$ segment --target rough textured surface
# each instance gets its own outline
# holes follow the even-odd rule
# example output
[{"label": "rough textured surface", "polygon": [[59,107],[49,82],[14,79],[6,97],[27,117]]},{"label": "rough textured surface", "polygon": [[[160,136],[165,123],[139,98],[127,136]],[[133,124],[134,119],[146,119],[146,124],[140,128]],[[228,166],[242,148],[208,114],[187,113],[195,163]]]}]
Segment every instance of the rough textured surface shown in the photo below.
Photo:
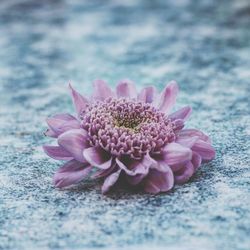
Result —
[{"label": "rough textured surface", "polygon": [[[250,200],[249,141],[250,29],[250,1],[163,1],[105,1],[59,1],[4,0],[0,6],[0,165],[0,249],[52,249],[117,248],[121,246],[136,249],[217,249],[250,249]],[[178,107],[189,103],[194,110],[189,126],[200,128],[209,134],[217,151],[216,160],[202,167],[191,181],[183,186],[177,186],[168,194],[152,196],[133,191],[117,190],[107,197],[100,194],[98,183],[86,182],[71,190],[59,191],[51,186],[51,176],[60,163],[47,158],[39,146],[50,141],[43,136],[46,116],[59,112],[72,110],[71,102],[67,92],[67,83],[70,78],[75,88],[90,94],[91,81],[96,78],[104,78],[114,86],[115,81],[128,76],[135,81],[139,90],[143,85],[154,83],[161,89],[168,80],[175,79],[180,83],[181,93],[178,99]]]}]

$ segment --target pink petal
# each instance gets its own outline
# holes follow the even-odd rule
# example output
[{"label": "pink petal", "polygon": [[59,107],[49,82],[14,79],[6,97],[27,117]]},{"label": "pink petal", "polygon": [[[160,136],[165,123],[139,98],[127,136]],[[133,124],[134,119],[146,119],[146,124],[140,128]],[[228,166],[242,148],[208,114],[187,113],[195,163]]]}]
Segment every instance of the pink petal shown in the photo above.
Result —
[{"label": "pink petal", "polygon": [[77,120],[75,117],[67,113],[60,113],[62,114],[57,114],[51,117],[52,118],[57,119],[62,121],[66,121]]},{"label": "pink petal", "polygon": [[176,99],[178,92],[178,86],[176,82],[175,81],[171,81],[165,88],[162,92],[160,96],[159,103],[157,104],[157,108],[159,108],[162,112],[167,113],[169,112],[174,105],[176,101]]},{"label": "pink petal", "polygon": [[163,172],[168,171],[169,167],[166,162],[162,156],[163,155],[157,155],[153,156],[153,158],[151,158],[153,162],[152,163],[150,166],[151,169],[155,169],[160,172]]},{"label": "pink petal", "polygon": [[192,148],[192,147],[199,138],[198,136],[192,137],[183,137],[179,136],[176,140],[176,144],[177,143],[183,146],[190,148]]},{"label": "pink petal", "polygon": [[56,172],[53,178],[53,182],[56,187],[61,188],[75,184],[79,182],[85,178],[90,172],[92,167],[88,165],[85,164],[85,165],[81,163],[74,160],[72,160],[68,162]]},{"label": "pink petal", "polygon": [[174,131],[177,132],[180,130],[182,130],[184,126],[184,120],[180,119],[175,119],[177,120],[172,121],[172,123],[174,126]]},{"label": "pink petal", "polygon": [[174,173],[180,170],[180,169],[184,166],[182,165],[186,163],[183,163],[179,164],[171,165],[170,168],[172,169],[173,173]]},{"label": "pink petal", "polygon": [[181,119],[185,121],[189,118],[192,112],[192,108],[188,106],[184,107],[173,113],[169,115],[169,118],[172,120]]},{"label": "pink petal", "polygon": [[126,176],[128,183],[130,183],[132,185],[136,185],[140,183],[148,173],[149,169],[152,168],[158,169],[158,162],[154,160],[151,156],[147,154],[147,155],[144,156],[142,160],[139,161],[137,160],[128,159],[123,162],[120,166],[125,172],[127,174]]},{"label": "pink petal", "polygon": [[174,182],[174,178],[172,170],[169,168],[168,167],[168,171],[162,172],[160,172],[154,169],[150,170],[149,174],[148,175],[145,180],[145,183],[144,190],[149,193],[155,194],[161,192],[166,192],[173,188]]},{"label": "pink petal", "polygon": [[71,129],[76,129],[80,128],[80,122],[74,117],[68,114],[59,114],[46,119],[47,123],[50,128],[46,133],[51,136],[52,134],[52,137],[57,137],[64,132]]},{"label": "pink petal", "polygon": [[146,175],[142,174],[138,174],[134,176],[128,175],[126,175],[126,178],[129,184],[132,185],[137,185],[143,180]]},{"label": "pink petal", "polygon": [[202,160],[201,156],[197,153],[193,151],[193,154],[191,162],[192,162],[193,166],[195,171],[200,167]]},{"label": "pink petal", "polygon": [[192,137],[197,136],[202,140],[206,142],[211,142],[209,137],[207,135],[200,131],[195,129],[184,129],[178,132],[179,137],[180,135],[183,139],[183,137]]},{"label": "pink petal", "polygon": [[91,165],[101,169],[109,169],[112,163],[112,159],[109,153],[104,150],[100,147],[89,147],[83,151],[83,154],[85,158]]},{"label": "pink petal", "polygon": [[56,133],[51,129],[47,129],[44,133],[44,135],[49,137],[56,138],[58,137],[57,133]]},{"label": "pink petal", "polygon": [[[194,171],[195,171],[200,167],[202,159],[200,155],[197,153],[193,151],[192,153],[192,157],[191,162],[193,165]],[[179,172],[182,168],[183,170],[185,164],[186,164],[185,162],[183,166],[183,164],[179,164],[173,165],[170,166],[172,170],[174,173]]]},{"label": "pink petal", "polygon": [[146,169],[145,173],[141,174],[132,175],[128,175],[126,176],[128,181],[131,185],[136,185],[140,183],[148,173],[149,169],[154,169],[160,172],[165,172],[169,171],[169,166],[163,161],[156,160],[151,157],[152,156],[146,155],[144,157],[144,163],[146,166],[145,170]]},{"label": "pink petal", "polygon": [[57,160],[70,160],[72,159],[72,155],[67,151],[63,148],[59,146],[55,146],[45,145],[43,147],[44,152],[50,157]]},{"label": "pink petal", "polygon": [[171,166],[172,165],[181,164],[189,160],[191,160],[192,156],[192,151],[188,148],[181,145],[177,143],[169,143],[164,147],[163,152],[164,162],[165,160],[166,164]]},{"label": "pink petal", "polygon": [[175,183],[179,184],[183,184],[183,183],[187,182],[194,173],[195,170],[194,169],[193,165],[190,161],[184,165],[182,169],[175,173],[174,179]]},{"label": "pink petal", "polygon": [[136,98],[137,96],[137,92],[135,86],[133,82],[129,80],[124,80],[119,82],[116,88],[117,97],[132,98]]},{"label": "pink petal", "polygon": [[198,139],[194,145],[193,144],[192,150],[199,154],[202,158],[202,160],[207,161],[212,160],[215,156],[215,151],[213,147],[212,147],[210,143],[205,142],[199,139],[199,141]]},{"label": "pink petal", "polygon": [[93,83],[94,87],[94,91],[93,98],[99,100],[103,101],[104,100],[107,98],[112,97],[116,96],[115,95],[113,91],[111,89],[107,84],[105,81],[101,80],[95,80]]},{"label": "pink petal", "polygon": [[151,87],[147,87],[143,88],[139,94],[137,99],[140,101],[147,103],[152,103],[154,100],[157,94],[157,91],[155,87],[153,86],[149,86]]},{"label": "pink petal", "polygon": [[119,170],[113,173],[106,178],[103,184],[102,188],[102,192],[103,194],[107,193],[110,189],[117,181],[120,175],[121,171],[120,168]]},{"label": "pink petal", "polygon": [[71,154],[77,161],[82,162],[86,162],[85,158],[83,156],[83,151],[87,146],[88,148],[88,136],[86,131],[82,129],[73,129],[61,134],[58,138],[58,144],[61,146]]},{"label": "pink petal", "polygon": [[115,163],[113,164],[112,164],[110,168],[106,169],[102,169],[95,172],[91,177],[93,179],[101,178],[105,177],[115,171],[115,169],[118,169],[117,164]]},{"label": "pink petal", "polygon": [[73,89],[73,88],[70,83],[69,86],[69,87],[71,91],[72,98],[76,111],[79,117],[80,113],[86,109],[86,105],[88,104],[88,100],[79,93]]},{"label": "pink petal", "polygon": [[127,175],[134,176],[140,174],[145,175],[148,173],[149,169],[152,164],[155,164],[155,160],[154,160],[150,157],[146,155],[142,160],[136,160],[129,157],[124,157],[120,159],[116,158],[116,162],[119,167],[123,170],[124,170]]}]

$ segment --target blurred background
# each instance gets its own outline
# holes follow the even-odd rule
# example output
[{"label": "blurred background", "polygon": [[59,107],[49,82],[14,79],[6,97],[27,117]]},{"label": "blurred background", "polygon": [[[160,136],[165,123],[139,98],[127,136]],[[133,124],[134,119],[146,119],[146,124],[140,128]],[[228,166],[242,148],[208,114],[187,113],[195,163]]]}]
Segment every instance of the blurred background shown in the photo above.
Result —
[{"label": "blurred background", "polygon": [[[249,141],[250,127],[249,105],[250,67],[250,0],[203,0],[199,1],[183,0],[112,0],[108,1],[52,0],[0,0],[0,249],[119,249],[123,247],[127,249],[249,249],[250,245]],[[73,111],[67,85],[69,79],[80,92],[90,94],[92,81],[98,78],[106,79],[113,88],[118,80],[128,78],[135,82],[138,90],[146,85],[155,85],[160,91],[168,81],[175,79],[179,84],[181,89],[176,108],[190,104],[194,111],[188,126],[198,128],[210,135],[217,152],[216,160],[204,165],[190,182],[182,186],[176,186],[172,192],[156,196],[119,190],[106,197],[102,196],[96,183],[86,182],[71,190],[59,191],[54,189],[51,183],[52,174],[61,164],[47,158],[41,150],[41,145],[50,141],[43,136],[46,117],[55,113]]]}]

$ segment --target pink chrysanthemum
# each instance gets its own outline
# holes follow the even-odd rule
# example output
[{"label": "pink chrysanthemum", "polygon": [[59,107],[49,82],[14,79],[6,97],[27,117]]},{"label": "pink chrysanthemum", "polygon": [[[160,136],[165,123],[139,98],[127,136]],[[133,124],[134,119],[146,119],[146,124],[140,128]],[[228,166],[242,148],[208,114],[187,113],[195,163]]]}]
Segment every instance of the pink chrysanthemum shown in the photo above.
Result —
[{"label": "pink chrysanthemum", "polygon": [[[154,87],[145,87],[138,95],[134,84],[128,80],[120,81],[114,93],[103,80],[96,80],[94,84],[94,95],[90,98],[83,97],[70,86],[72,97],[78,116],[77,118],[69,114],[59,114],[47,119],[49,128],[45,134],[51,137],[57,138],[58,146],[44,146],[44,151],[51,157],[57,160],[63,160],[67,161],[55,174],[53,179],[55,186],[60,188],[75,184],[92,174],[92,178],[104,178],[102,192],[106,193],[123,175],[129,184],[141,186],[146,192],[153,193],[165,192],[171,189],[175,183],[180,184],[187,182],[204,160],[208,161],[214,159],[215,153],[208,136],[196,129],[184,129],[184,123],[189,117],[191,113],[191,107],[185,107],[171,114],[169,112],[175,103],[178,90],[177,82],[170,82],[159,95]],[[97,171],[91,171],[94,167]]]}]

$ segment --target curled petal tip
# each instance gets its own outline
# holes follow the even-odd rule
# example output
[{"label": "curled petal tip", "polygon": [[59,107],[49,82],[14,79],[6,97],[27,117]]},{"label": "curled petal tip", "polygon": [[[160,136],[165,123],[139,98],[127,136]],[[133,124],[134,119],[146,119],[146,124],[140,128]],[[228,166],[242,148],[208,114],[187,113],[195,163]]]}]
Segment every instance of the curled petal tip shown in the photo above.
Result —
[{"label": "curled petal tip", "polygon": [[172,90],[174,95],[175,93],[177,95],[179,91],[179,85],[175,80],[171,80],[171,81],[167,83],[166,88],[168,88]]},{"label": "curled petal tip", "polygon": [[103,101],[107,98],[116,96],[114,94],[114,93],[105,81],[100,79],[96,79],[98,80],[93,81],[93,85],[94,89],[93,98],[102,101]]},{"label": "curled petal tip", "polygon": [[68,82],[68,87],[71,91],[75,89],[73,87],[71,81]]},{"label": "curled petal tip", "polygon": [[135,85],[132,81],[128,79],[125,79],[120,81],[116,88],[116,93],[118,97],[132,98],[136,98],[137,97],[137,93]]},{"label": "curled petal tip", "polygon": [[169,118],[173,121],[179,119],[181,119],[185,121],[189,118],[192,112],[192,108],[189,106],[185,106],[187,107],[184,107],[169,115]]},{"label": "curled petal tip", "polygon": [[86,160],[92,165],[98,168],[103,169],[109,169],[112,163],[112,159],[111,155],[100,147],[88,147],[83,151],[83,155]]},{"label": "curled petal tip", "polygon": [[156,105],[162,112],[167,113],[170,111],[175,104],[177,96],[179,89],[178,85],[175,81],[171,81],[164,89],[161,94],[160,97],[159,101],[158,99]]},{"label": "curled petal tip", "polygon": [[148,103],[153,103],[151,102],[155,101],[157,95],[157,91],[155,87],[154,86],[151,86],[143,88],[139,94],[138,95],[137,99],[140,101]]},{"label": "curled petal tip", "polygon": [[173,80],[172,80],[168,83],[169,85],[172,84],[177,85],[178,88],[178,85],[177,81]]},{"label": "curled petal tip", "polygon": [[69,84],[69,88],[71,92],[72,99],[77,113],[79,117],[80,116],[81,112],[85,110],[86,108],[87,103],[88,105],[88,99],[84,97],[79,93],[75,90],[74,89],[71,84],[70,82]]},{"label": "curled petal tip", "polygon": [[105,180],[102,187],[102,194],[106,194],[117,181],[120,175],[121,171],[120,169],[115,172],[109,175]]},{"label": "curled petal tip", "polygon": [[45,135],[43,136],[50,137],[56,138],[57,137],[56,133],[54,133],[51,129],[48,129],[42,133]]}]

